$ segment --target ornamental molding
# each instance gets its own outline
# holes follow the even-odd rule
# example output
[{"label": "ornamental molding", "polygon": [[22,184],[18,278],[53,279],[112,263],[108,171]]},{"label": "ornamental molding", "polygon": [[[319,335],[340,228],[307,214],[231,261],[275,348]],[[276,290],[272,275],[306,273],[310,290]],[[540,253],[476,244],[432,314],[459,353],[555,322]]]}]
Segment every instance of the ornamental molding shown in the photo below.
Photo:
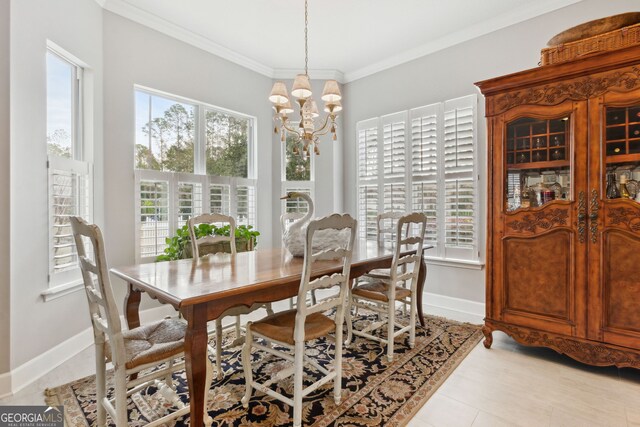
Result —
[{"label": "ornamental molding", "polygon": [[615,208],[610,208],[607,216],[609,220],[609,225],[619,225],[626,226],[630,230],[634,232],[640,232],[640,210],[631,208],[623,207],[617,207]]},{"label": "ornamental molding", "polygon": [[517,341],[523,344],[531,346],[538,346],[550,348],[560,353],[565,354],[581,362],[592,365],[603,366],[614,365],[620,367],[631,367],[640,368],[640,354],[630,351],[619,350],[597,342],[592,342],[582,341],[549,333],[526,329],[511,325],[500,324],[500,325],[490,325],[489,329],[495,329],[502,330]]},{"label": "ornamental molding", "polygon": [[521,105],[556,105],[568,99],[579,101],[598,96],[615,89],[622,91],[630,91],[640,87],[640,67],[636,66],[629,69],[576,79],[565,82],[551,84],[541,87],[537,87],[511,92],[496,96],[494,115]]},{"label": "ornamental molding", "polygon": [[554,226],[562,226],[567,224],[568,216],[568,211],[565,209],[551,209],[531,214],[526,214],[519,220],[512,221],[507,223],[507,226],[518,232],[536,232],[538,228],[545,230],[551,229]]}]

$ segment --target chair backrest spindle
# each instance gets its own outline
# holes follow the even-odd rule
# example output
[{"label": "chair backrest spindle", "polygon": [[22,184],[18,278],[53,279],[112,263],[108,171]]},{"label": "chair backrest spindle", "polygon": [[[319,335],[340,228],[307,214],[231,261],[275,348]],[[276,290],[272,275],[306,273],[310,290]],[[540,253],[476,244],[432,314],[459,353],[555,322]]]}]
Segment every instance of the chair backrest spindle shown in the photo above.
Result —
[{"label": "chair backrest spindle", "polygon": [[[103,236],[98,226],[94,224],[89,224],[80,217],[69,217],[72,228],[84,284],[89,306],[90,314],[96,342],[102,341],[105,333],[108,337],[113,347],[117,348],[123,345],[121,333],[122,327],[118,310],[115,301],[107,267]],[[93,260],[88,256],[88,252],[85,246],[85,241],[89,242],[91,246],[90,250],[93,255]]]},{"label": "chair backrest spindle", "polygon": [[[410,213],[399,218],[397,224],[396,229],[394,254],[390,271],[391,281],[394,283],[403,282],[407,280],[412,280],[412,287],[417,285],[417,279],[419,270],[419,266],[422,256],[427,219],[425,214],[421,213]],[[413,255],[402,255],[402,253],[407,251],[410,246],[417,246]],[[411,269],[406,268],[412,263]]]},{"label": "chair backrest spindle", "polygon": [[[195,259],[199,258],[201,245],[214,244],[220,242],[229,242],[231,254],[236,255],[235,232],[236,226],[235,219],[230,216],[213,213],[211,214],[203,214],[190,218],[188,222],[188,227],[191,240],[191,245],[193,257]],[[229,236],[205,236],[197,239],[195,228],[201,224],[219,224],[228,224],[230,228],[229,232]]]}]

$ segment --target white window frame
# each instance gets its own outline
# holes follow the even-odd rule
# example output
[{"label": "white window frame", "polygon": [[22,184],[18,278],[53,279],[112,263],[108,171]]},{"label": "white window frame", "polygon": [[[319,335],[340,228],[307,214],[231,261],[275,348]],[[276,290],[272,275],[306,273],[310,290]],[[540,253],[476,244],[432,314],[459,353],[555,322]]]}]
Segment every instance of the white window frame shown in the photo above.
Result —
[{"label": "white window frame", "polygon": [[[256,153],[257,129],[255,117],[191,99],[178,96],[146,87],[134,85],[134,93],[142,92],[152,96],[156,96],[171,100],[179,103],[188,104],[194,107],[195,126],[194,133],[194,174],[189,173],[140,169],[134,169],[135,201],[135,258],[138,263],[155,261],[157,255],[143,256],[141,252],[142,224],[140,220],[141,208],[140,184],[144,181],[162,181],[168,183],[168,235],[173,236],[179,227],[178,210],[178,187],[180,183],[195,183],[200,185],[201,193],[200,207],[193,212],[194,215],[209,212],[211,207],[210,190],[212,185],[226,185],[229,189],[229,215],[237,219],[238,208],[237,189],[240,185],[252,188],[252,192],[248,216],[253,223],[248,224],[257,227],[257,199],[258,185],[256,177]],[[247,178],[206,175],[206,127],[205,120],[207,111],[214,111],[248,120],[247,163]]]},{"label": "white window frame", "polygon": [[[76,200],[76,210],[75,215],[80,215],[88,222],[93,221],[94,197],[93,164],[92,160],[93,152],[92,145],[93,141],[90,131],[92,127],[92,115],[90,109],[93,93],[85,88],[86,77],[91,83],[91,74],[88,65],[72,54],[48,39],[46,52],[57,56],[74,67],[74,76],[75,80],[73,98],[72,158],[63,157],[47,154],[48,184],[48,192],[47,206],[49,222],[48,249],[47,253],[48,261],[48,289],[42,292],[43,300],[48,301],[81,289],[83,285],[81,272],[79,264],[72,268],[59,272],[55,272],[53,260],[54,256],[53,207],[53,178],[57,171],[70,174],[86,180],[84,190],[81,194],[77,187],[75,197],[80,197],[84,201]],[[77,252],[74,244],[73,253]],[[44,149],[48,151],[47,144]]]},{"label": "white window frame", "polygon": [[[434,264],[455,265],[462,267],[481,268],[479,245],[480,232],[479,227],[479,189],[478,158],[477,95],[473,94],[467,96],[362,121],[356,123],[357,158],[356,190],[358,218],[360,227],[359,235],[364,238],[367,225],[372,219],[366,220],[360,206],[361,198],[360,189],[364,186],[376,186],[378,195],[377,205],[378,213],[385,212],[384,197],[385,185],[405,183],[405,207],[407,212],[413,210],[413,185],[424,182],[431,182],[435,178],[437,191],[436,220],[436,246],[424,254],[427,261]],[[474,240],[471,248],[451,247],[446,245],[445,226],[445,178],[458,177],[471,180],[474,184],[473,219]],[[444,122],[445,112],[457,108],[472,108],[473,144],[473,165],[472,170],[459,173],[445,173],[444,144]],[[425,115],[425,113],[437,114],[437,152],[436,173],[429,177],[413,175],[412,154],[412,125],[414,119]],[[386,177],[384,173],[384,125],[404,120],[405,138],[405,172],[403,177]],[[377,175],[368,177],[360,177],[360,134],[362,130],[377,128]]]},{"label": "white window frame", "polygon": [[[312,153],[309,154],[310,158],[310,179],[306,181],[294,180],[286,180],[286,142],[280,142],[281,174],[281,192],[283,196],[292,191],[303,191],[308,192],[311,198],[314,199],[315,195],[315,155]],[[281,215],[286,212],[286,200],[281,200]]]}]

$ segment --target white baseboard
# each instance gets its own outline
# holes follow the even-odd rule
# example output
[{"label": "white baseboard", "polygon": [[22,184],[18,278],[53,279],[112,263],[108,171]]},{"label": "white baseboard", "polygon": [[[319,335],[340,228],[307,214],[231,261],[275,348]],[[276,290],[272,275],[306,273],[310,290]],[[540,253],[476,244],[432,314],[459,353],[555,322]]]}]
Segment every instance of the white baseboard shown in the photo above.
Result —
[{"label": "white baseboard", "polygon": [[[88,347],[93,344],[93,329],[90,327],[14,369],[11,372],[0,375],[0,398],[12,395],[35,381]],[[160,306],[140,312],[141,323],[146,323],[161,319],[169,315],[175,315],[175,310],[170,306]],[[124,322],[124,318],[120,319]]]},{"label": "white baseboard", "polygon": [[[454,320],[472,321],[476,323],[481,323],[485,316],[485,304],[479,302],[463,299],[437,294],[425,292],[423,295],[423,306],[427,314],[432,309],[437,314],[441,315],[443,310],[451,313]],[[458,318],[455,317],[458,313]]]}]

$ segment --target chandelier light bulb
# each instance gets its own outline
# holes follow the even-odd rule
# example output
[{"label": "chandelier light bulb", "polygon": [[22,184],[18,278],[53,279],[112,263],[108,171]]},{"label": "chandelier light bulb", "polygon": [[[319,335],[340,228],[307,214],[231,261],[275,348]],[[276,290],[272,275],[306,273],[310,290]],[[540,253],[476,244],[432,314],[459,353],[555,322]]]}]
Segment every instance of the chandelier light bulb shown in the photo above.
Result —
[{"label": "chandelier light bulb", "polygon": [[311,99],[310,106],[310,113],[312,118],[316,118],[319,117],[319,111],[316,103],[314,99]]},{"label": "chandelier light bulb", "polygon": [[283,104],[281,106],[280,113],[284,115],[290,114],[294,112],[294,110],[292,107],[290,100],[288,100]]},{"label": "chandelier light bulb", "polygon": [[336,101],[334,102],[325,104],[324,111],[329,113],[333,113],[334,114],[342,110],[342,106],[340,101]]}]

